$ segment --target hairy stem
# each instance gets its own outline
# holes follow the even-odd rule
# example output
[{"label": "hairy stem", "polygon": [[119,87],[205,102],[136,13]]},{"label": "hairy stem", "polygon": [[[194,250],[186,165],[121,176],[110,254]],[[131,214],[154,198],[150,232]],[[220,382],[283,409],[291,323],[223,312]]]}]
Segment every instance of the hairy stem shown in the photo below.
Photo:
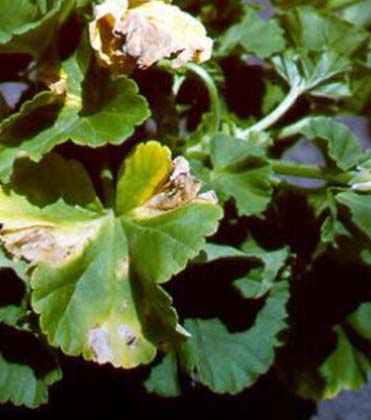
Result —
[{"label": "hairy stem", "polygon": [[293,106],[298,98],[303,92],[302,87],[296,85],[291,88],[289,92],[283,101],[272,112],[252,126],[244,130],[240,130],[238,133],[238,137],[245,139],[248,138],[250,133],[256,131],[258,132],[266,130],[274,124]]},{"label": "hairy stem", "polygon": [[348,185],[354,175],[349,172],[342,172],[331,169],[325,167],[321,167],[317,165],[301,164],[290,161],[280,160],[271,160],[272,165],[274,172],[278,175],[285,175],[294,177],[305,178],[310,178],[319,179],[335,184]]}]

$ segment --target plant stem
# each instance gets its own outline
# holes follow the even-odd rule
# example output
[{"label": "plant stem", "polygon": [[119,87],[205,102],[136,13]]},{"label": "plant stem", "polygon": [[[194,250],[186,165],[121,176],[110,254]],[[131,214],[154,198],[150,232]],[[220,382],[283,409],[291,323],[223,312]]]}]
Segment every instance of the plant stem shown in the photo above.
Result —
[{"label": "plant stem", "polygon": [[213,131],[217,132],[219,130],[221,117],[221,106],[219,98],[219,94],[218,89],[214,81],[208,72],[202,67],[196,64],[192,63],[186,63],[184,66],[185,68],[196,75],[201,79],[208,91],[209,98],[210,102],[210,110],[213,116]]},{"label": "plant stem", "polygon": [[256,131],[263,131],[269,128],[281,118],[294,104],[298,98],[303,92],[303,88],[299,86],[295,85],[290,90],[285,99],[281,102],[279,106],[272,111],[272,112],[252,126],[244,130],[240,130],[238,133],[238,137],[245,139],[247,139],[250,133]]},{"label": "plant stem", "polygon": [[291,137],[298,135],[301,131],[303,127],[307,124],[310,119],[310,117],[305,117],[300,120],[294,123],[279,129],[278,130],[274,132],[274,138],[278,140],[284,140]]},{"label": "plant stem", "polygon": [[285,175],[294,177],[305,178],[309,178],[320,179],[331,183],[344,185],[348,185],[354,175],[349,172],[341,172],[331,169],[324,167],[316,166],[318,165],[301,164],[290,161],[280,160],[276,160],[272,159],[271,161],[274,172],[279,175]]}]

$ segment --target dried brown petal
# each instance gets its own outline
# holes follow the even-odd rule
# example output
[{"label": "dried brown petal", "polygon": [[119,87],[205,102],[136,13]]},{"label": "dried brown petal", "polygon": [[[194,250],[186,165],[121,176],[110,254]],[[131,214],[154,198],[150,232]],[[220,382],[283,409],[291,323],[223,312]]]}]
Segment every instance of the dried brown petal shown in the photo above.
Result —
[{"label": "dried brown petal", "polygon": [[101,63],[116,70],[121,67],[121,71],[129,71],[135,62],[140,68],[146,68],[165,58],[170,58],[174,68],[179,67],[190,60],[199,63],[210,59],[212,48],[212,40],[207,37],[205,27],[189,14],[183,12],[177,7],[158,0],[141,2],[120,2],[116,0],[108,0],[96,8],[96,18],[90,25],[90,37],[93,48],[97,51],[97,55]]}]

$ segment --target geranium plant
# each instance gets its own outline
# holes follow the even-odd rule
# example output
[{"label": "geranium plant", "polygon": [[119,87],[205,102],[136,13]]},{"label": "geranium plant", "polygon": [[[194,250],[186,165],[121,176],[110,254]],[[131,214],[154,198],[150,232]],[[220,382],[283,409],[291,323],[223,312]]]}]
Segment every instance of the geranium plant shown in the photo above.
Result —
[{"label": "geranium plant", "polygon": [[[370,2],[341,0],[313,1],[275,0],[268,16],[261,2],[194,0],[173,1],[155,0],[2,0],[0,19],[0,157],[0,401],[33,408],[48,402],[48,388],[64,376],[58,359],[64,354],[125,370],[147,365],[147,378],[143,384],[147,391],[174,398],[191,387],[205,387],[215,394],[236,394],[254,385],[258,378],[271,370],[288,389],[307,399],[331,398],[341,390],[361,388],[371,370],[371,154],[339,116],[369,117],[371,88]],[[302,147],[304,139],[322,158],[314,163],[291,159],[293,149]],[[15,81],[24,93],[11,102],[3,86]]]}]

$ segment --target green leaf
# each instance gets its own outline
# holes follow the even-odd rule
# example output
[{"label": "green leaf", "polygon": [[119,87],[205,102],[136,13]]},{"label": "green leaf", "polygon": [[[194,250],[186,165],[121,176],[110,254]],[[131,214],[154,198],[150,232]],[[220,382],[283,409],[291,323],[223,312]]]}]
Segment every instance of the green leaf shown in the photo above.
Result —
[{"label": "green leaf", "polygon": [[312,95],[324,97],[332,99],[339,99],[349,95],[350,91],[345,77],[352,69],[350,60],[345,56],[330,50],[324,50],[323,52],[299,53],[289,49],[279,56],[273,56],[272,61],[276,70],[289,84],[292,88],[296,88],[301,93],[305,92]]},{"label": "green leaf", "polygon": [[51,42],[59,25],[66,19],[74,4],[73,0],[53,0],[46,3],[42,1],[24,0],[20,0],[16,2],[9,0],[2,0],[1,4],[0,27],[0,51],[5,52],[25,52],[30,53],[36,56],[40,55]]},{"label": "green leaf", "polygon": [[350,129],[345,125],[337,122],[329,118],[323,117],[311,117],[307,121],[300,131],[308,140],[324,140],[326,143],[328,151],[328,156],[337,166],[339,168],[346,171],[355,166],[363,155],[361,151],[360,145],[357,139]]},{"label": "green leaf", "polygon": [[15,327],[19,322],[27,313],[27,309],[21,306],[11,305],[7,305],[5,306],[0,306],[0,323],[2,323],[8,326]]},{"label": "green leaf", "polygon": [[271,181],[273,174],[271,166],[265,157],[262,148],[240,139],[225,135],[220,134],[215,136],[211,139],[211,158],[213,166],[213,170],[211,173],[211,182],[217,193],[221,194],[224,198],[234,197],[239,214],[248,216],[260,213],[265,210],[271,200],[272,190],[272,186]]},{"label": "green leaf", "polygon": [[87,73],[89,57],[82,47],[62,64],[67,78],[67,92],[62,104],[60,104],[61,98],[49,92],[43,92],[24,104],[18,113],[10,117],[1,124],[0,145],[0,178],[6,181],[9,179],[14,161],[20,157],[28,157],[36,162],[57,145],[70,140],[82,146],[97,147],[107,144],[120,144],[132,134],[136,125],[141,124],[149,115],[147,104],[144,98],[138,95],[138,89],[134,81],[122,76],[112,81],[95,67]]},{"label": "green leaf", "polygon": [[36,373],[30,366],[5,359],[0,352],[0,402],[3,403],[9,401],[18,406],[22,405],[32,409],[48,402],[48,386],[49,386],[61,379],[61,373],[57,368],[40,377]]},{"label": "green leaf", "polygon": [[246,254],[242,251],[238,249],[231,246],[218,244],[207,242],[203,247],[200,254],[197,258],[197,262],[203,263],[207,263],[212,262],[216,260],[230,258],[246,258]]},{"label": "green leaf", "polygon": [[[362,304],[352,313],[348,316],[344,325],[338,325],[333,329],[337,336],[337,345],[335,349],[325,360],[320,367],[319,371],[324,383],[321,395],[324,398],[331,398],[337,395],[341,390],[350,389],[360,389],[367,381],[368,374],[371,372],[371,352],[367,350],[366,346],[358,345],[356,340],[354,340],[354,334],[366,342],[371,342],[371,303],[367,302]],[[353,334],[349,334],[349,327],[353,330]]]},{"label": "green leaf", "polygon": [[280,84],[274,83],[269,80],[265,81],[265,93],[263,98],[262,109],[263,114],[265,115],[272,111],[276,107],[284,100],[285,96],[285,92],[283,88]]},{"label": "green leaf", "polygon": [[333,14],[324,12],[316,8],[309,6],[294,8],[286,13],[281,15],[282,24],[285,28],[289,39],[292,45],[296,48],[305,50],[318,51],[330,50],[344,57],[349,56],[353,56],[368,39],[368,35],[366,31],[340,19]]},{"label": "green leaf", "polygon": [[160,396],[165,397],[176,397],[181,395],[181,391],[180,386],[178,379],[178,366],[176,353],[172,350],[165,354],[165,355],[160,363],[152,368],[149,378],[145,382],[145,387],[148,392],[154,393]]},{"label": "green leaf", "polygon": [[363,303],[357,308],[357,310],[350,314],[347,318],[347,322],[358,335],[371,342],[371,302]]},{"label": "green leaf", "polygon": [[366,234],[369,239],[371,239],[371,221],[370,217],[371,199],[371,195],[363,195],[350,191],[346,191],[336,195],[336,201],[341,204],[345,206],[350,210],[351,214],[352,221],[360,230]]},{"label": "green leaf", "polygon": [[356,2],[350,2],[349,6],[344,8],[341,12],[341,17],[345,20],[353,24],[358,26],[362,26],[365,28],[369,27],[371,23],[371,0],[364,0]]},{"label": "green leaf", "polygon": [[337,239],[340,236],[351,238],[352,236],[348,229],[345,226],[338,218],[338,207],[337,207],[334,195],[330,192],[327,192],[326,197],[328,205],[329,214],[322,224],[321,229],[321,239],[322,243],[335,247],[338,247]]},{"label": "green leaf", "polygon": [[283,50],[285,47],[285,42],[282,29],[276,20],[265,21],[260,17],[252,7],[245,6],[243,15],[240,22],[230,27],[219,39],[219,48],[216,54],[223,55],[229,55],[235,48],[240,47],[244,53],[251,53],[261,58],[265,58]]},{"label": "green leaf", "polygon": [[263,263],[263,267],[253,268],[248,274],[241,278],[236,280],[234,284],[240,291],[244,298],[258,298],[262,296],[271,289],[278,274],[284,265],[289,255],[289,250],[287,247],[271,251],[264,250],[253,240],[249,240],[242,247],[246,257],[259,260]]},{"label": "green leaf", "polygon": [[369,358],[353,345],[343,329],[339,325],[333,329],[337,335],[337,348],[326,359],[320,368],[320,374],[325,383],[321,396],[323,398],[332,398],[338,394],[341,390],[358,389],[362,387],[367,381],[367,372],[371,371],[371,359]]},{"label": "green leaf", "polygon": [[289,295],[287,282],[278,282],[272,288],[269,296],[264,306],[257,316],[254,326],[249,331],[234,333],[230,333],[218,319],[187,319],[185,325],[193,337],[184,344],[181,354],[183,367],[195,378],[214,392],[236,394],[255,383],[260,375],[267,372],[274,360],[274,349],[281,344],[277,337],[285,327],[286,312],[285,308]]}]

